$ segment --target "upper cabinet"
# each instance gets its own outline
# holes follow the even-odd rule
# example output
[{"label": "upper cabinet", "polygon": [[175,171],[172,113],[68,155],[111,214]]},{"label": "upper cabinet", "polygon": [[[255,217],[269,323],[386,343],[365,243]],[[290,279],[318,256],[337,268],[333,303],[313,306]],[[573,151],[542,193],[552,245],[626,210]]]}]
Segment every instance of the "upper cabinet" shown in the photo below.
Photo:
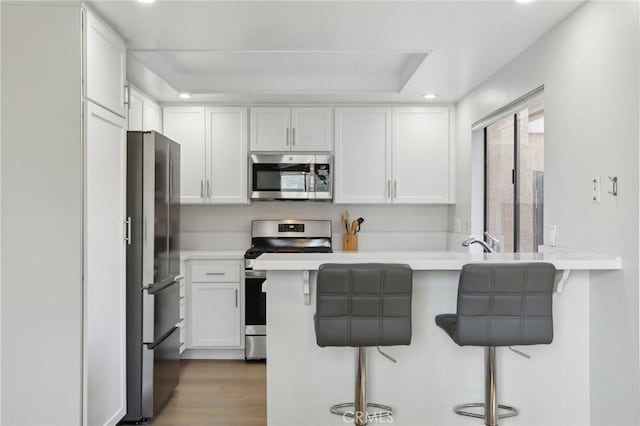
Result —
[{"label": "upper cabinet", "polygon": [[156,131],[162,133],[162,110],[160,106],[142,93],[130,86],[128,109],[128,130],[147,131]]},{"label": "upper cabinet", "polygon": [[182,203],[204,203],[205,197],[206,151],[205,146],[205,107],[180,107],[164,107],[163,112],[164,135],[175,141],[181,145],[181,171],[180,176],[181,186],[180,191]]},{"label": "upper cabinet", "polygon": [[327,107],[297,107],[291,109],[291,143],[293,151],[333,151],[333,134],[332,109]]},{"label": "upper cabinet", "polygon": [[244,204],[248,203],[247,167],[248,159],[247,126],[247,107],[209,107],[205,109],[206,117],[207,181],[207,196],[209,203],[232,204],[236,203]]},{"label": "upper cabinet", "polygon": [[334,203],[378,204],[383,203],[426,204],[441,204],[450,202],[449,193],[451,162],[449,134],[449,112],[447,107],[385,108],[362,107],[360,108],[336,108],[335,191]]},{"label": "upper cabinet", "polygon": [[335,178],[334,203],[350,203],[377,204],[386,203],[390,201],[391,157],[391,122],[392,114],[390,108],[365,107],[351,107],[349,108],[336,108],[335,113],[336,126],[335,153],[334,160]]},{"label": "upper cabinet", "polygon": [[125,117],[127,112],[125,91],[126,81],[125,73],[126,47],[121,37],[105,24],[90,11],[85,9],[83,26],[85,67],[84,76],[85,80],[84,89],[86,98],[120,116]]},{"label": "upper cabinet", "polygon": [[333,128],[331,108],[327,107],[257,107],[251,109],[250,129],[251,151],[257,152],[286,151],[332,151],[333,145],[332,140]]},{"label": "upper cabinet", "polygon": [[181,145],[181,203],[218,204],[248,204],[247,189],[247,171],[248,153],[247,130],[247,107],[205,107],[176,106],[174,107],[165,107],[163,116],[164,134]]},{"label": "upper cabinet", "polygon": [[449,199],[450,148],[449,135],[449,112],[447,107],[431,107],[427,108],[418,107],[414,108],[394,108],[393,113],[392,164],[393,176],[393,202],[410,204],[431,203],[447,203]]},{"label": "upper cabinet", "polygon": [[290,151],[291,125],[291,121],[290,108],[262,107],[256,108],[251,108],[251,128],[250,132],[251,138],[251,151]]}]

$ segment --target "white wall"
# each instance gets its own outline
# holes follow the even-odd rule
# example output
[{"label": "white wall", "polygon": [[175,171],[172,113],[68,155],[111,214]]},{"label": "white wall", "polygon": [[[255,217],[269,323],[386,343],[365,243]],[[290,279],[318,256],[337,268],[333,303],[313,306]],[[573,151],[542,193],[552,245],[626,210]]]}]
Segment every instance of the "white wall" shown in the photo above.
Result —
[{"label": "white wall", "polygon": [[9,426],[30,425],[69,426],[81,424],[82,372],[82,217],[81,68],[80,8],[76,6],[23,5],[3,3],[2,8],[2,90],[1,215],[2,239],[1,243],[2,287],[0,316],[2,329],[1,368],[2,424]]},{"label": "white wall", "polygon": [[[536,42],[514,60],[461,100],[457,106],[457,205],[450,208],[451,229],[456,219],[469,220],[471,195],[471,124],[542,84],[545,84],[545,225],[558,225],[558,245],[623,256],[623,271],[592,273],[590,310],[591,345],[590,358],[591,425],[637,425],[640,421],[639,411],[638,260],[638,192],[639,84],[638,1],[587,3]],[[590,196],[590,179],[599,175],[603,183],[602,203],[592,204]],[[606,193],[609,189],[607,176],[619,176],[620,194],[616,198]],[[454,235],[450,243],[455,243],[459,237]],[[530,368],[536,368],[534,358]]]},{"label": "white wall", "polygon": [[446,249],[447,205],[430,206],[426,205],[337,205],[321,202],[288,202],[264,201],[245,206],[232,205],[226,206],[181,206],[181,247],[185,250],[218,250],[231,249],[244,250],[250,246],[250,222],[255,219],[321,219],[333,221],[334,249],[342,249],[340,213],[348,209],[352,221],[361,216],[365,219],[359,234],[359,250],[401,249]]}]

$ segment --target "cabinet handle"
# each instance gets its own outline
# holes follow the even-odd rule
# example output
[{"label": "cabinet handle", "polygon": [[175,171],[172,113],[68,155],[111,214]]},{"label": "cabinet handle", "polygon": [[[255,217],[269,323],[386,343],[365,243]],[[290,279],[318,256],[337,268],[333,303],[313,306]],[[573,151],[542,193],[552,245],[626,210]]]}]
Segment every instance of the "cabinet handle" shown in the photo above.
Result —
[{"label": "cabinet handle", "polygon": [[201,180],[201,198],[204,198],[204,182],[205,181]]},{"label": "cabinet handle", "polygon": [[285,145],[288,146],[289,144],[289,128],[287,128],[286,131],[286,136]]},{"label": "cabinet handle", "polygon": [[390,198],[391,196],[391,180],[388,180],[387,185],[387,198]]},{"label": "cabinet handle", "polygon": [[295,134],[295,128],[293,128],[292,131],[292,146],[295,146],[296,139]]},{"label": "cabinet handle", "polygon": [[127,105],[127,109],[131,110],[131,88],[129,84],[126,84],[124,87],[125,93],[124,91],[125,97],[124,95],[125,99],[124,104]]},{"label": "cabinet handle", "polygon": [[397,180],[394,180],[394,198],[397,198]]},{"label": "cabinet handle", "polygon": [[127,245],[131,245],[132,241],[131,232],[131,217],[127,217],[127,218],[125,221],[126,231],[125,240],[127,243]]},{"label": "cabinet handle", "polygon": [[227,274],[224,272],[207,272],[206,275],[209,276],[223,276]]},{"label": "cabinet handle", "polygon": [[237,309],[238,305],[238,289],[235,289],[235,306]]},{"label": "cabinet handle", "polygon": [[211,197],[210,184],[209,180],[207,178],[207,197],[209,198]]}]

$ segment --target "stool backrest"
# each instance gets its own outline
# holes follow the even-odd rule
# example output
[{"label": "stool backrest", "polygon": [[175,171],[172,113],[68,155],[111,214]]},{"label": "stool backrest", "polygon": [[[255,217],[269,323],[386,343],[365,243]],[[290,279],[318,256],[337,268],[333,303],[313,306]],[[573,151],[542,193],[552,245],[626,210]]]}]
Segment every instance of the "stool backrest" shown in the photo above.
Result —
[{"label": "stool backrest", "polygon": [[322,346],[348,346],[352,347],[406,345],[411,343],[412,270],[408,265],[398,264],[322,264],[319,269],[317,279],[315,327],[317,345]]},{"label": "stool backrest", "polygon": [[556,268],[550,263],[522,263],[520,264],[470,264],[463,266],[460,277],[457,304],[457,322],[456,337],[459,345],[489,346],[499,346],[549,344],[553,338],[552,297],[554,288]]}]

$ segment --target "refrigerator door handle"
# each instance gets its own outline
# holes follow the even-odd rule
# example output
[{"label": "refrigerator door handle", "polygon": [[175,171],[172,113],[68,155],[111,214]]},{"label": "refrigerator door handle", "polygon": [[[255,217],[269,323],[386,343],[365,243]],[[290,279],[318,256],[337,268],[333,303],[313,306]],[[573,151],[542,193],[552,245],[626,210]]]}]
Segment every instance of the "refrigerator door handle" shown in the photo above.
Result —
[{"label": "refrigerator door handle", "polygon": [[125,231],[125,237],[124,239],[128,246],[132,244],[132,236],[131,231],[132,233],[131,224],[131,218],[129,215],[125,221],[126,230]]}]

